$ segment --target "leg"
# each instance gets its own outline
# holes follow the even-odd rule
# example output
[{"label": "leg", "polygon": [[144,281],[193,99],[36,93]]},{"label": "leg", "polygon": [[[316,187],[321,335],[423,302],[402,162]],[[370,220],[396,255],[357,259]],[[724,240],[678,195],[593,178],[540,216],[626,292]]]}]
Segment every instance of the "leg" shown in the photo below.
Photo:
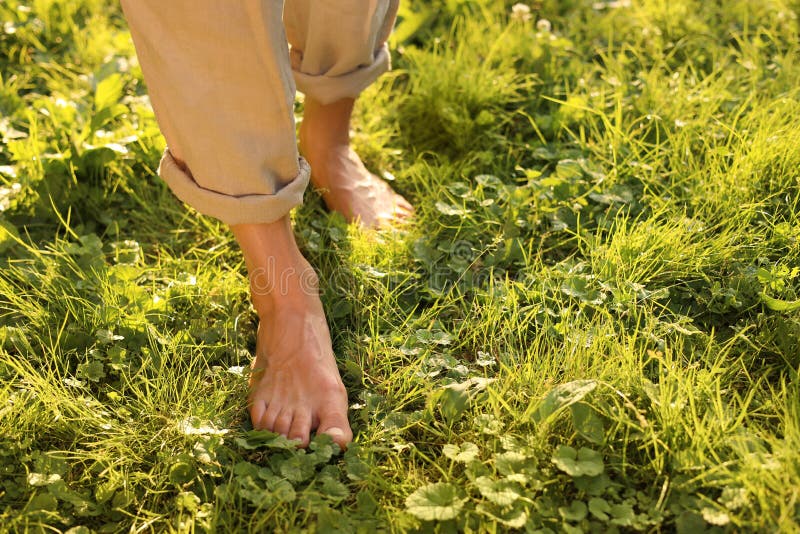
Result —
[{"label": "leg", "polygon": [[414,210],[404,198],[393,191],[387,183],[367,171],[360,159],[350,147],[350,119],[355,100],[359,93],[390,67],[386,41],[393,25],[399,0],[349,0],[335,3],[327,0],[285,0],[284,19],[288,39],[292,46],[291,55],[293,73],[298,86],[306,95],[304,117],[300,130],[300,146],[313,169],[311,179],[315,187],[323,190],[323,196],[329,208],[339,211],[349,220],[359,220],[367,226],[377,226],[386,220],[407,218]]},{"label": "leg", "polygon": [[313,271],[296,246],[287,213],[300,202],[309,177],[308,164],[297,155],[292,108],[294,89],[279,0],[243,0],[235,2],[172,0],[122,0],[159,124],[169,146],[158,170],[177,196],[200,211],[228,223],[243,251],[250,277],[252,300],[260,320],[256,352],[251,379],[250,412],[254,427],[275,430],[307,445],[311,429],[329,433],[343,447],[353,438],[347,420],[347,397],[337,369]]}]

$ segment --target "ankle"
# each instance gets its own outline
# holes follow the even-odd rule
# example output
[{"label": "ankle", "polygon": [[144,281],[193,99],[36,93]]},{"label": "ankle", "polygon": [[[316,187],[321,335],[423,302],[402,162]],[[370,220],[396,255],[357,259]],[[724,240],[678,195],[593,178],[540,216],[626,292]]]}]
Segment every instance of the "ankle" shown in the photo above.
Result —
[{"label": "ankle", "polygon": [[262,270],[258,268],[249,274],[251,299],[258,315],[262,317],[267,314],[290,311],[305,310],[309,308],[313,302],[319,300],[319,288],[318,277],[311,265],[304,261],[304,263],[280,269],[274,269],[267,267]]},{"label": "ankle", "polygon": [[300,138],[301,148],[311,150],[318,148],[322,149],[334,147],[350,147],[350,122],[355,100],[351,98],[345,98],[329,104],[323,104],[311,98],[306,98],[304,106],[303,118],[300,128]]},{"label": "ankle", "polygon": [[316,273],[297,247],[288,217],[285,217],[273,223],[236,225],[231,228],[242,250],[247,268],[252,302],[259,316],[276,310],[297,309],[308,307],[309,299],[318,298],[319,279]]}]

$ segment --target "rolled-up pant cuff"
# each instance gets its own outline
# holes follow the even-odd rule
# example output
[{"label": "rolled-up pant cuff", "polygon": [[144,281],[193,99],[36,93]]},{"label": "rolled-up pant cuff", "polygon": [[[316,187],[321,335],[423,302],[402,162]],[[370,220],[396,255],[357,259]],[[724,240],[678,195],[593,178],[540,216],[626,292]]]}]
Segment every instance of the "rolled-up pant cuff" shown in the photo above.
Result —
[{"label": "rolled-up pant cuff", "polygon": [[310,176],[310,166],[301,156],[298,161],[298,174],[289,182],[276,190],[274,194],[262,194],[230,195],[202,187],[186,172],[178,164],[170,152],[166,150],[161,160],[158,172],[178,198],[201,213],[214,217],[229,225],[244,224],[267,223],[273,222],[284,216],[293,208],[302,203],[304,191],[308,184]]},{"label": "rolled-up pant cuff", "polygon": [[293,75],[297,89],[306,95],[323,104],[329,104],[344,98],[355,98],[381,75],[391,69],[390,56],[388,45],[384,43],[381,47],[376,50],[372,63],[358,68],[345,74],[335,76],[325,75],[315,75],[304,73],[298,67],[301,57],[293,51],[292,56]]}]

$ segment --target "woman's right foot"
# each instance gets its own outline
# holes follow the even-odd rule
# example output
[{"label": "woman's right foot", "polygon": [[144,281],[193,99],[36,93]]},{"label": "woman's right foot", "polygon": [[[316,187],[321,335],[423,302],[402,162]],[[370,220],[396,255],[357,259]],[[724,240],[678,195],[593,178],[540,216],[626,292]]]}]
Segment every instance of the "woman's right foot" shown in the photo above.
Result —
[{"label": "woman's right foot", "polygon": [[287,217],[274,223],[232,226],[232,230],[243,250],[250,277],[251,297],[259,318],[256,352],[250,377],[249,409],[254,428],[270,430],[295,440],[303,447],[308,446],[311,431],[328,434],[344,449],[353,439],[347,416],[348,405],[347,394],[338,370],[322,305],[318,295],[318,285],[316,273],[297,248]]}]

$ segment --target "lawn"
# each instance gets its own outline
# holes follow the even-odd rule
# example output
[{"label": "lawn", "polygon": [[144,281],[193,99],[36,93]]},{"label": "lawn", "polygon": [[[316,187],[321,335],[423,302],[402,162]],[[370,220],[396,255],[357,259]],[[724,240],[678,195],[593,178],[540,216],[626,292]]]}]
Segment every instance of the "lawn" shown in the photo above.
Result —
[{"label": "lawn", "polygon": [[392,42],[394,70],[362,95],[353,140],[370,169],[389,178],[417,206],[416,220],[404,231],[365,231],[327,212],[318,193],[311,191],[293,217],[301,248],[318,271],[339,365],[349,392],[356,442],[344,453],[322,436],[304,451],[272,433],[251,430],[244,399],[256,324],[242,259],[227,227],[180,204],[154,173],[164,147],[124,20],[112,0],[2,0],[0,18],[0,530],[12,532],[507,532],[800,532],[800,0],[543,0],[523,6],[494,0],[404,1]]}]

